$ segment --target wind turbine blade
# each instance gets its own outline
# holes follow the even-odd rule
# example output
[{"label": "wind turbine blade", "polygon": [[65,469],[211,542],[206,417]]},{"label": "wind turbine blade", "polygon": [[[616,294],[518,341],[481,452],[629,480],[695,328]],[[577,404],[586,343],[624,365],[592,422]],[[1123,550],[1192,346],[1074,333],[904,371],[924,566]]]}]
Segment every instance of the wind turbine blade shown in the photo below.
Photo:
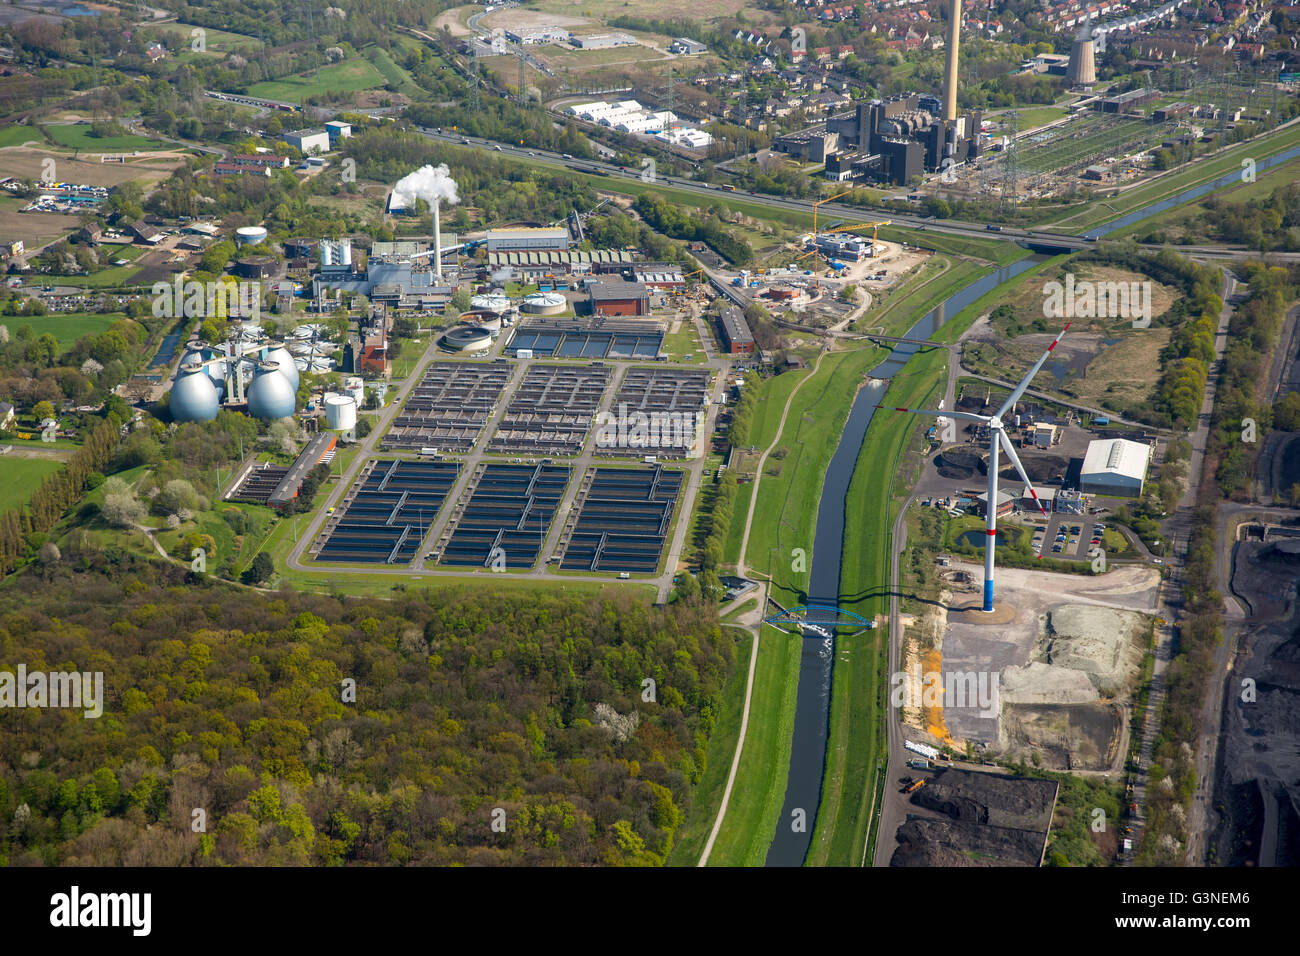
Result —
[{"label": "wind turbine blade", "polygon": [[1021,463],[1011,441],[1004,431],[998,430],[1003,449],[1011,460],[1018,473],[1025,483],[1027,488],[1042,514],[1046,517],[1047,513],[1033,488],[1032,483]]},{"label": "wind turbine blade", "polygon": [[[1038,497],[1028,476],[1014,449],[1012,442],[1002,429],[998,431],[1002,446],[1011,460],[1018,473],[1024,482],[1040,512],[1045,519],[1049,516]],[[1037,558],[1042,559],[1041,544],[1036,554]]]},{"label": "wind turbine blade", "polygon": [[954,418],[982,423],[988,423],[989,417],[952,410],[937,410],[917,409],[886,406],[877,404],[876,408],[908,413],[927,415],[942,418]]},{"label": "wind turbine blade", "polygon": [[1031,381],[1045,363],[1051,352],[1059,342],[1072,323],[1068,321],[1065,326],[1039,359],[1013,391],[997,412],[996,417],[1001,418],[1018,401],[1028,387]]}]

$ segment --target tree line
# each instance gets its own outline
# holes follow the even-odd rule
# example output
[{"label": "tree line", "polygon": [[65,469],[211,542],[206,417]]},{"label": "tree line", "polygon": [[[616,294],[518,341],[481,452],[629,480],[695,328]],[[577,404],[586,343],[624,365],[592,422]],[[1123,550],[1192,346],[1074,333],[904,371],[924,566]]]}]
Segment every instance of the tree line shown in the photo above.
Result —
[{"label": "tree line", "polygon": [[54,527],[65,511],[78,501],[93,475],[98,475],[111,459],[119,439],[121,427],[120,421],[113,413],[89,432],[80,448],[69,457],[64,467],[46,477],[32,495],[26,508],[13,508],[0,515],[0,576],[7,575],[18,567],[45,542],[44,534]]}]

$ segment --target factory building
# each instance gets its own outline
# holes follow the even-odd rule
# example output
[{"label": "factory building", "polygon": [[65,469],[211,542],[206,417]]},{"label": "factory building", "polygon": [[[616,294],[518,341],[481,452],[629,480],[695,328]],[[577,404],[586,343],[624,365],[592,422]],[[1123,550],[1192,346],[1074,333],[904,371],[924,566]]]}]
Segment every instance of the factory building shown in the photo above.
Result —
[{"label": "factory building", "polygon": [[487,231],[486,246],[488,252],[525,251],[539,250],[562,251],[568,250],[570,243],[570,236],[567,227],[540,227],[534,228],[496,229]]},{"label": "factory building", "polygon": [[1148,467],[1151,449],[1149,445],[1122,439],[1108,439],[1090,442],[1083,461],[1080,476],[1080,490],[1084,493],[1137,498],[1141,495]]},{"label": "factory building", "polygon": [[678,55],[699,55],[707,52],[707,47],[703,42],[688,38],[676,38],[669,48],[669,52]]},{"label": "factory building", "polygon": [[649,314],[649,296],[645,284],[610,278],[599,282],[589,282],[587,291],[592,314],[607,316],[639,316]]},{"label": "factory building", "polygon": [[1133,111],[1145,104],[1154,100],[1158,97],[1158,91],[1150,88],[1141,88],[1098,100],[1093,103],[1094,109],[1104,113],[1125,113]]},{"label": "factory building", "polygon": [[310,128],[286,133],[283,137],[285,142],[296,148],[305,155],[328,152],[330,148],[330,135],[325,129],[317,128]]},{"label": "factory building", "polygon": [[586,50],[601,49],[607,49],[619,47],[636,45],[637,41],[632,37],[623,33],[613,33],[584,36],[570,35],[570,41],[573,46]]},{"label": "factory building", "polygon": [[719,317],[719,330],[724,351],[730,354],[753,354],[755,350],[755,340],[743,313],[738,307],[730,306],[723,309]]},{"label": "factory building", "polygon": [[331,145],[342,139],[351,137],[352,133],[352,128],[351,124],[340,121],[330,121],[325,124],[325,129],[329,137]]},{"label": "factory building", "polygon": [[322,239],[319,244],[320,268],[322,276],[336,276],[350,274],[354,272],[352,253],[351,240],[347,238],[336,240]]},{"label": "factory building", "polygon": [[282,510],[288,507],[297,497],[306,478],[316,467],[330,459],[337,444],[337,436],[330,432],[321,432],[311,439],[272,491],[267,500],[267,505]]},{"label": "factory building", "polygon": [[830,117],[823,131],[807,135],[807,146],[801,146],[803,136],[778,140],[774,147],[790,151],[796,147],[810,155],[829,146],[826,140],[814,145],[814,138],[835,135],[842,153],[826,158],[826,177],[835,180],[867,178],[896,185],[905,185],[921,173],[941,171],[947,165],[959,165],[979,157],[981,148],[980,133],[981,113],[973,110],[950,119],[941,119],[942,105],[938,97],[910,93],[859,103],[855,111]]}]

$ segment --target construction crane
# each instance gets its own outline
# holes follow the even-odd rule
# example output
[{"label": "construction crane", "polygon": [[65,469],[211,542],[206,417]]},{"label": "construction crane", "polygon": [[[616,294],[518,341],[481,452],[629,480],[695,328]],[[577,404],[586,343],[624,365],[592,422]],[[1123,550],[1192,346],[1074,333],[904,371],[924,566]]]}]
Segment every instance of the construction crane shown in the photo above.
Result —
[{"label": "construction crane", "polygon": [[813,211],[813,226],[812,239],[814,259],[814,287],[819,290],[819,264],[820,254],[817,244],[818,234],[817,219],[820,206],[833,200],[848,194],[852,190],[846,190],[839,193],[812,203]]}]

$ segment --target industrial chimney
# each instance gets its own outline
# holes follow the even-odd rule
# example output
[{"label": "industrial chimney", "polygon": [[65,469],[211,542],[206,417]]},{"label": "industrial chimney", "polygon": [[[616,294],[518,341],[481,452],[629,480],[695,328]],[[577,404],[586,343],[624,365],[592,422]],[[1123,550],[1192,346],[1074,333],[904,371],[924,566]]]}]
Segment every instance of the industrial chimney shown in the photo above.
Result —
[{"label": "industrial chimney", "polygon": [[440,198],[435,198],[433,204],[434,261],[434,269],[437,282],[441,285],[442,277],[441,252],[440,223]]},{"label": "industrial chimney", "polygon": [[949,11],[949,22],[946,43],[946,61],[943,106],[943,119],[950,124],[957,119],[957,95],[958,51],[962,11],[961,0],[951,0]]}]

